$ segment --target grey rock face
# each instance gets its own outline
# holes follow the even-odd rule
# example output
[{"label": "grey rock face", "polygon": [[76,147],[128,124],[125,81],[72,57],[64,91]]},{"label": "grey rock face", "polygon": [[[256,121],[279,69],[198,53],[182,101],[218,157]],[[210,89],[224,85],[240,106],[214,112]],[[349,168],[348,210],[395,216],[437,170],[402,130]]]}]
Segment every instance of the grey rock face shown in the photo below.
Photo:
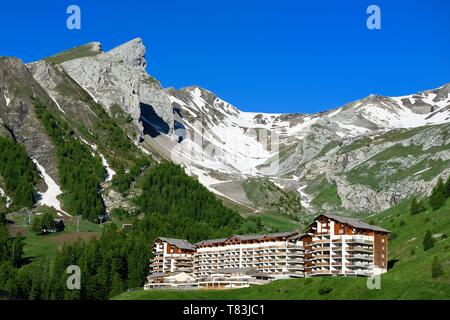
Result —
[{"label": "grey rock face", "polygon": [[133,40],[119,46],[109,51],[108,54],[113,63],[124,64],[132,68],[136,68],[145,71],[147,64],[145,57],[146,50],[140,38],[138,38]]},{"label": "grey rock face", "polygon": [[131,116],[138,132],[142,135],[144,131],[141,115],[145,109],[149,108],[168,125],[168,132],[163,132],[170,135],[173,131],[173,113],[169,98],[158,82],[148,75],[145,69],[147,63],[145,57],[146,50],[140,39],[135,39],[105,53],[98,54],[94,56],[81,58],[67,61],[61,64],[62,68],[97,101],[106,107],[111,115],[111,106],[116,105],[121,107],[123,111]]},{"label": "grey rock face", "polygon": [[59,84],[63,82],[62,77],[55,71],[53,67],[44,60],[41,60],[36,62],[28,64],[27,67],[33,75],[34,78],[39,82],[41,86],[50,90],[54,90]]},{"label": "grey rock face", "polygon": [[34,97],[45,103],[49,104],[53,103],[46,93],[33,78],[29,71],[19,59],[13,58],[0,58],[0,97],[6,97],[7,101],[3,102],[0,98],[0,118],[1,122],[15,139],[24,145],[29,156],[34,158],[45,168],[47,172],[56,182],[59,178],[53,145],[50,140],[36,115],[34,108],[34,102],[30,99]]}]

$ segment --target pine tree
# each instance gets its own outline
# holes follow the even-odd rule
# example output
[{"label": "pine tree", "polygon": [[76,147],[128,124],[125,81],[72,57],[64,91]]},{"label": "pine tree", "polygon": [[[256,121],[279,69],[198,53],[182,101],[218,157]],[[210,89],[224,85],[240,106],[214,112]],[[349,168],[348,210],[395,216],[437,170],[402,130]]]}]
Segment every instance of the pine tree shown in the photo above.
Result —
[{"label": "pine tree", "polygon": [[420,213],[426,210],[426,208],[423,200],[419,201],[418,202],[417,197],[414,197],[411,203],[410,208],[410,214],[413,215]]},{"label": "pine tree", "polygon": [[434,247],[434,240],[432,236],[432,234],[430,230],[428,230],[425,235],[423,241],[424,252]]},{"label": "pine tree", "polygon": [[414,197],[411,203],[410,210],[410,214],[413,215],[418,214],[419,212],[419,204],[416,197]]},{"label": "pine tree", "polygon": [[124,292],[125,289],[124,284],[119,274],[115,273],[112,278],[112,282],[111,287],[110,297],[113,297],[123,292]]},{"label": "pine tree", "polygon": [[36,190],[35,186],[39,178],[35,165],[28,156],[24,146],[4,137],[0,137],[0,175],[3,179],[5,184],[4,188],[6,192],[13,200],[13,206],[19,208],[32,206],[36,196]]},{"label": "pine tree", "polygon": [[6,225],[6,217],[5,213],[0,213],[0,226],[4,225],[5,223]]},{"label": "pine tree", "polygon": [[429,199],[430,205],[431,206],[433,210],[437,210],[441,208],[445,202],[445,187],[442,178],[439,178],[437,185],[434,187],[431,195]]},{"label": "pine tree", "polygon": [[444,186],[444,194],[446,198],[450,198],[450,176],[449,176]]},{"label": "pine tree", "polygon": [[33,220],[32,227],[32,231],[38,234],[42,233],[43,230],[53,229],[55,225],[55,222],[53,217],[50,213],[46,213],[41,217],[35,217]]},{"label": "pine tree", "polygon": [[43,228],[42,218],[40,217],[35,217],[33,220],[31,228],[32,231],[38,234],[42,232]]}]

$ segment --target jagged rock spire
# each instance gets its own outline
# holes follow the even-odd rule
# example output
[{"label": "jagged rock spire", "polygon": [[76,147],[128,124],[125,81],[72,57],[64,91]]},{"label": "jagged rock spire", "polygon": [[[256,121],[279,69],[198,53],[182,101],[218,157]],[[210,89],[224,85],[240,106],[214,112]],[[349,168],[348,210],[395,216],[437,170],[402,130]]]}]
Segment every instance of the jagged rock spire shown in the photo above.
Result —
[{"label": "jagged rock spire", "polygon": [[135,68],[145,69],[147,65],[147,62],[145,57],[146,49],[143,43],[141,38],[136,38],[123,44],[107,52],[107,54],[113,58],[113,59],[118,61],[123,62],[129,66]]}]

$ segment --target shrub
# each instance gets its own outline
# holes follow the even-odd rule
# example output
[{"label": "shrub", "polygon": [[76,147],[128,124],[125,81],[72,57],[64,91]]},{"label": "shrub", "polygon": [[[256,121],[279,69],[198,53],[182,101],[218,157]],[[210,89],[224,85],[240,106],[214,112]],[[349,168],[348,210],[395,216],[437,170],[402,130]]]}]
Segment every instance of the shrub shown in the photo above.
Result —
[{"label": "shrub", "polygon": [[37,217],[33,219],[32,230],[34,232],[38,234],[44,233],[43,232],[43,230],[53,229],[55,226],[55,222],[52,215],[50,213],[46,213],[41,217]]},{"label": "shrub", "polygon": [[449,176],[444,186],[444,194],[446,198],[450,198],[450,176]]},{"label": "shrub", "polygon": [[425,235],[423,241],[424,252],[434,247],[434,238],[433,240],[431,232],[432,231],[428,230]]},{"label": "shrub", "polygon": [[410,209],[410,213],[411,215],[415,215],[426,210],[426,209],[425,205],[423,201],[418,201],[416,197],[414,197],[411,203]]},{"label": "shrub", "polygon": [[432,276],[433,279],[438,278],[443,275],[444,272],[443,271],[442,266],[437,257],[434,257],[431,268]]},{"label": "shrub", "polygon": [[319,293],[321,296],[328,295],[333,289],[329,287],[320,287],[319,289]]},{"label": "shrub", "polygon": [[397,234],[395,232],[391,232],[388,236],[389,241],[390,240],[393,240],[397,238]]},{"label": "shrub", "polygon": [[110,212],[112,216],[118,218],[119,220],[123,220],[122,219],[129,216],[129,212],[122,208],[112,208]]}]

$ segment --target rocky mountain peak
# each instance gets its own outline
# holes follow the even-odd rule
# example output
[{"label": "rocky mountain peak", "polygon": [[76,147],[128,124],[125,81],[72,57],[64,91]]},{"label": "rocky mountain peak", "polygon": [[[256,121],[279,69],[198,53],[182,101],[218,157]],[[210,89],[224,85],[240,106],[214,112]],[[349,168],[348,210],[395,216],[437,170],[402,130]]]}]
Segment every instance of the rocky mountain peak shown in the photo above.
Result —
[{"label": "rocky mountain peak", "polygon": [[133,68],[145,69],[147,65],[147,62],[145,57],[146,49],[143,43],[141,38],[136,38],[127,42],[107,52],[107,54],[115,60],[122,62]]},{"label": "rocky mountain peak", "polygon": [[361,100],[363,102],[371,102],[375,103],[389,100],[389,98],[385,96],[378,94],[369,94],[369,95]]},{"label": "rocky mountain peak", "polygon": [[86,47],[88,47],[92,50],[90,51],[98,52],[99,52],[99,53],[103,51],[102,48],[102,46],[100,42],[91,42],[86,44]]}]

